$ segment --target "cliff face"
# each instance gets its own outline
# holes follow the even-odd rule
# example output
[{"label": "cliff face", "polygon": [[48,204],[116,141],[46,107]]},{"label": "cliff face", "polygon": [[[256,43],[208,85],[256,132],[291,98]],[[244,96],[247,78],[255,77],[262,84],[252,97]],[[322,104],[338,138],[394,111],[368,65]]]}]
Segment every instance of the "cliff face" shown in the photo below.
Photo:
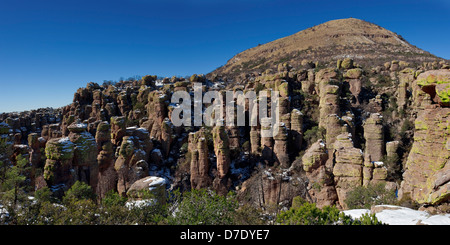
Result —
[{"label": "cliff face", "polygon": [[403,180],[401,188],[400,197],[409,196],[420,203],[437,204],[447,200],[450,196],[450,108],[436,108],[434,109],[426,109],[420,112],[415,122],[414,142],[406,164],[406,170],[403,176]]},{"label": "cliff face", "polygon": [[450,109],[446,100],[450,91],[442,89],[450,86],[450,70],[438,70],[436,71],[429,71],[419,75],[415,82],[429,98],[437,104],[428,105],[425,109],[418,111],[418,115],[414,123],[415,127],[414,138],[414,142],[406,163],[406,170],[403,176],[403,180],[400,191],[400,198],[409,197],[420,203],[437,204],[446,201],[450,198]]}]

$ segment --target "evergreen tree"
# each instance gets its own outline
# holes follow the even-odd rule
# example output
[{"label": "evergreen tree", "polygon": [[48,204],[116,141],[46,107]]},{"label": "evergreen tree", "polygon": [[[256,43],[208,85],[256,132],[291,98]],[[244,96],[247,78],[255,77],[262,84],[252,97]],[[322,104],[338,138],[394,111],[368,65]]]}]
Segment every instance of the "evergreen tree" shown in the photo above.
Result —
[{"label": "evergreen tree", "polygon": [[23,156],[19,155],[15,164],[10,166],[4,165],[4,178],[1,183],[0,188],[2,205],[5,207],[8,212],[9,221],[5,221],[11,224],[17,224],[18,213],[20,213],[20,209],[22,209],[27,206],[27,201],[28,201],[26,192],[24,190],[26,186],[24,184],[27,179],[26,174],[30,169],[28,159],[24,158]]}]

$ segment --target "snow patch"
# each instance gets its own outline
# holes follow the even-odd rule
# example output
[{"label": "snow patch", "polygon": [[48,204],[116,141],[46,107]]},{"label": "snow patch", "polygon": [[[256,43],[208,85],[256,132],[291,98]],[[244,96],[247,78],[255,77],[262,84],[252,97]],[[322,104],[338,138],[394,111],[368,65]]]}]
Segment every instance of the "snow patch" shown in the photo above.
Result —
[{"label": "snow patch", "polygon": [[[381,208],[383,209],[375,213],[375,215],[379,221],[391,225],[416,225],[420,224],[433,225],[450,225],[450,214],[446,214],[432,215],[424,211],[420,211],[404,207],[391,205],[378,205],[373,207],[376,209]],[[352,210],[347,210],[343,211],[345,214],[350,216],[355,219],[360,217],[366,213],[370,214],[372,212],[367,209],[354,209]]]},{"label": "snow patch", "polygon": [[153,199],[145,199],[143,200],[137,200],[127,201],[125,204],[126,208],[128,208],[130,210],[136,208],[141,208],[151,206],[157,203],[157,201]]},{"label": "snow patch", "polygon": [[149,182],[150,180],[149,186],[148,184],[149,188],[154,188],[158,186],[161,186],[166,184],[166,180],[164,178],[153,176],[152,176],[142,181],[145,183],[145,182]]},{"label": "snow patch", "polygon": [[384,165],[384,162],[380,161],[375,161],[373,162],[376,167],[380,167]]}]

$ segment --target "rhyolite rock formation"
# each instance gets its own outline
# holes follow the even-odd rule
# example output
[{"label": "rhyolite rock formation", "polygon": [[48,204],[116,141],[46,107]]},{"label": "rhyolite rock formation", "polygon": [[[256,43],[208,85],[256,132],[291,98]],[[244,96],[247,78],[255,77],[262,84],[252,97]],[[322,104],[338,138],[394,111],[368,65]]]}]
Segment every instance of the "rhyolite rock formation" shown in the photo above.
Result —
[{"label": "rhyolite rock formation", "polygon": [[155,176],[148,176],[138,180],[133,183],[130,187],[127,192],[127,196],[133,199],[149,199],[147,198],[153,199],[156,203],[163,204],[166,202],[166,180],[163,178]]},{"label": "rhyolite rock formation", "polygon": [[424,92],[429,95],[430,99],[434,102],[444,106],[450,106],[450,71],[445,69],[446,70],[440,70],[428,71],[420,74],[417,78],[416,83],[420,88]]},{"label": "rhyolite rock formation", "polygon": [[203,130],[201,130],[194,133],[190,133],[189,136],[188,154],[190,154],[190,173],[191,189],[199,189],[206,188],[211,185],[212,180],[209,175],[210,165],[209,161],[208,154],[209,153],[205,134]]},{"label": "rhyolite rock formation", "polygon": [[[449,200],[449,90],[450,72],[448,62],[433,56],[406,43],[399,44],[395,34],[355,19],[328,23],[334,27],[332,36],[320,32],[330,27],[319,26],[316,34],[310,30],[302,34],[324,37],[317,40],[318,50],[298,49],[286,59],[281,55],[279,47],[295,48],[291,44],[284,46],[263,45],[243,54],[212,74],[165,78],[147,75],[138,80],[107,82],[101,85],[92,82],[76,91],[72,103],[59,109],[48,108],[23,112],[0,114],[0,161],[14,164],[19,155],[28,157],[33,170],[29,180],[38,189],[48,185],[58,198],[77,180],[89,183],[100,200],[108,191],[115,191],[132,199],[140,199],[140,190],[147,190],[163,199],[165,189],[186,191],[204,188],[212,189],[223,195],[235,190],[241,203],[249,203],[266,210],[278,205],[289,207],[293,197],[299,196],[320,206],[335,205],[345,210],[346,195],[356,187],[384,183],[388,191],[398,191],[399,199],[409,199],[422,205],[447,205]],[[197,102],[192,93],[218,91],[222,96],[227,91],[255,92],[260,99],[259,92],[269,93],[267,117],[273,116],[271,92],[279,92],[279,122],[274,125],[264,124],[269,118],[258,118],[256,125],[249,125],[251,100],[246,98],[244,107],[233,103],[234,112],[243,109],[246,121],[246,126],[226,125],[220,126],[192,125],[175,126],[171,121],[174,111],[181,103],[171,101],[172,93],[184,90],[191,95],[191,107]],[[326,39],[356,42],[352,46],[390,53],[406,49],[414,51],[412,55],[393,58],[388,56],[372,64],[361,58],[375,54],[351,55],[345,52],[347,43],[337,43],[332,52],[344,52],[328,60]],[[268,47],[273,46],[263,54],[264,59],[248,60],[246,54]],[[278,134],[273,137],[266,136],[263,131],[278,128]],[[344,31],[349,22],[361,24]],[[204,112],[211,102],[201,104],[200,112]],[[194,83],[201,83],[201,91],[194,91]],[[356,36],[373,41],[364,44]]]},{"label": "rhyolite rock formation", "polygon": [[406,168],[399,193],[400,199],[407,196],[420,203],[435,204],[448,200],[450,196],[450,114],[450,108],[437,108],[433,109],[426,109],[420,112],[415,122],[414,142],[406,163]]},{"label": "rhyolite rock formation", "polygon": [[363,185],[363,166],[364,156],[363,152],[359,149],[354,147],[351,138],[348,134],[344,133],[337,136],[336,141],[334,145],[334,160],[335,162],[333,170],[334,180],[339,202],[342,207],[346,208],[345,200],[347,193],[355,187]]},{"label": "rhyolite rock formation", "polygon": [[383,122],[383,117],[377,113],[373,113],[366,120],[364,123],[364,137],[366,141],[366,145],[365,154],[370,155],[372,161],[381,161],[385,153],[385,147],[383,127],[382,120]]},{"label": "rhyolite rock formation", "polygon": [[96,190],[98,181],[98,168],[97,157],[98,153],[97,144],[94,137],[90,133],[86,131],[88,125],[80,123],[74,123],[68,126],[69,133],[68,138],[74,145],[72,166],[75,178],[75,180],[79,180],[87,183],[92,186],[93,190]]},{"label": "rhyolite rock formation", "polygon": [[325,144],[322,140],[318,140],[318,141],[311,145],[302,157],[303,169],[306,173],[306,176],[308,180],[308,187],[307,185],[308,192],[313,202],[317,203],[318,206],[321,207],[329,205],[334,205],[338,199],[337,193],[334,184],[333,176],[332,172],[328,170],[325,166],[326,162],[328,158],[328,154],[327,149]]},{"label": "rhyolite rock formation", "polygon": [[98,171],[98,181],[96,193],[100,199],[107,193],[112,190],[116,190],[117,186],[117,174],[114,168],[114,156],[113,145],[111,141],[111,125],[107,121],[99,122],[96,133],[95,138],[97,145],[98,153],[97,157]]},{"label": "rhyolite rock formation", "polygon": [[214,189],[215,189],[220,193],[227,193],[230,184],[229,180],[228,175],[230,168],[231,161],[230,157],[229,140],[224,126],[215,126],[212,131],[212,135],[214,147],[214,151],[216,156],[217,162],[216,161],[217,167],[217,174],[213,182]]},{"label": "rhyolite rock formation", "polygon": [[120,195],[126,195],[126,192],[135,181],[149,175],[149,154],[153,147],[149,137],[149,133],[146,129],[140,128],[127,128],[126,136],[123,137],[121,146],[117,150],[118,157],[114,164],[114,167],[118,176],[117,189]]},{"label": "rhyolite rock formation", "polygon": [[44,168],[43,176],[49,186],[61,184],[69,186],[75,182],[75,174],[71,170],[73,166],[74,151],[75,145],[70,141],[68,137],[60,138],[50,139],[46,144],[45,150],[46,160]]}]

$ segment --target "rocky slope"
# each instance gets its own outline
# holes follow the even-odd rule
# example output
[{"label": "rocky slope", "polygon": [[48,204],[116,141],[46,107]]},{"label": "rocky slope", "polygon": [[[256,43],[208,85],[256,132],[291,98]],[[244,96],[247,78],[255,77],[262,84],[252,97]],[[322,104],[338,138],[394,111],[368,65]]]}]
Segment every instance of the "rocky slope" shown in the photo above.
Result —
[{"label": "rocky slope", "polygon": [[268,43],[251,48],[240,53],[231,58],[227,63],[209,74],[212,77],[216,75],[221,75],[230,79],[240,80],[245,77],[245,74],[256,72],[262,72],[268,69],[277,69],[277,65],[282,64],[286,62],[295,67],[302,65],[307,66],[314,66],[315,62],[324,63],[334,62],[348,57],[363,65],[378,65],[395,60],[401,60],[405,62],[420,64],[424,62],[440,61],[441,59],[408,43],[404,38],[397,34],[375,24],[353,18],[333,20],[307,29],[286,37],[278,39]]}]

